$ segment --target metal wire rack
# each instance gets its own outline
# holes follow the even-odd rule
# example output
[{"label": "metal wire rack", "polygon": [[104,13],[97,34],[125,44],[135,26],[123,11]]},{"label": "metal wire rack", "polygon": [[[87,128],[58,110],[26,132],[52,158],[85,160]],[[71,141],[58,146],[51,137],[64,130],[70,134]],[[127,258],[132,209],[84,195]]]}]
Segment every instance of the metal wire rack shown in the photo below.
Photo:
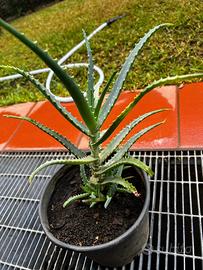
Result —
[{"label": "metal wire rack", "polygon": [[[164,152],[155,151],[153,152],[133,152],[133,155],[138,157],[143,160],[153,168],[155,174],[150,180],[151,192],[150,215],[150,237],[146,248],[143,253],[130,264],[120,269],[124,270],[143,269],[180,269],[188,270],[195,269],[203,269],[203,151],[162,151]],[[62,158],[69,155],[65,152],[2,152],[0,155],[0,269],[3,270],[70,270],[109,269],[103,268],[85,257],[83,255],[61,249],[53,245],[46,237],[42,230],[39,219],[38,212],[38,205],[41,192],[45,184],[54,172],[58,170],[59,166],[51,167],[43,171],[43,174],[39,174],[31,186],[28,184],[27,179],[33,169],[41,163],[52,158]]]}]

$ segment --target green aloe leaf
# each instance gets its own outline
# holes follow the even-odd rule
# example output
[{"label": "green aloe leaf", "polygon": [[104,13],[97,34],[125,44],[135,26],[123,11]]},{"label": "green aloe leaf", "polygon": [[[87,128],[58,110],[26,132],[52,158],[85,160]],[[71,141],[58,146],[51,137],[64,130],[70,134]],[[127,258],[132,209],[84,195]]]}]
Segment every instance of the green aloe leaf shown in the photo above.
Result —
[{"label": "green aloe leaf", "polygon": [[16,72],[20,74],[31,82],[52,104],[69,122],[82,132],[88,136],[89,136],[89,130],[80,122],[69,112],[58,102],[52,94],[50,94],[44,86],[44,85],[40,83],[40,82],[27,72],[16,67],[0,65],[0,69],[1,68],[8,70],[11,70]]},{"label": "green aloe leaf", "polygon": [[111,177],[105,178],[105,180],[100,184],[102,185],[111,184],[115,184],[119,185],[123,187],[127,190],[132,193],[137,193],[137,191],[133,184],[132,184],[123,178],[121,177],[116,176],[118,177]]},{"label": "green aloe leaf", "polygon": [[135,46],[127,58],[122,68],[114,85],[111,92],[103,106],[99,114],[99,120],[100,126],[101,126],[107,117],[113,107],[119,96],[122,90],[123,85],[129,72],[132,65],[135,59],[136,58],[146,42],[156,31],[163,27],[170,26],[171,26],[171,24],[165,23],[166,24],[161,24],[148,31],[140,40]]},{"label": "green aloe leaf", "polygon": [[85,40],[87,50],[88,58],[88,86],[87,95],[87,99],[89,106],[93,112],[93,110],[95,101],[94,103],[94,66],[92,54],[89,41],[88,42],[87,36],[85,31],[83,29],[83,33]]},{"label": "green aloe leaf", "polygon": [[37,173],[43,169],[49,166],[58,164],[71,165],[79,165],[88,164],[92,163],[96,161],[96,159],[90,156],[88,156],[81,159],[59,159],[48,161],[41,165],[33,171],[29,178],[29,181],[31,184],[32,180]]},{"label": "green aloe leaf", "polygon": [[120,149],[118,151],[110,160],[106,163],[105,164],[106,167],[112,165],[114,163],[119,161],[127,152],[134,143],[141,137],[146,133],[151,130],[160,125],[164,123],[166,121],[161,121],[163,122],[159,122],[143,129],[129,139],[127,143]]},{"label": "green aloe leaf", "polygon": [[86,156],[84,152],[80,150],[72,143],[66,138],[62,135],[55,131],[49,128],[37,121],[28,117],[23,117],[11,115],[4,115],[5,117],[10,118],[18,119],[26,121],[32,124],[37,127],[41,130],[46,133],[52,137],[65,147],[74,155],[79,158],[84,157]]},{"label": "green aloe leaf", "polygon": [[106,210],[109,205],[113,197],[108,195],[106,197],[105,205],[104,203],[104,207]]},{"label": "green aloe leaf", "polygon": [[[141,122],[148,117],[157,113],[164,111],[168,109],[158,109],[160,110],[155,110],[144,114],[134,120],[130,123],[117,134],[105,148],[100,154],[101,163],[102,161],[103,163],[106,159],[108,157],[115,151],[122,141],[123,141],[133,128]],[[102,143],[102,140],[101,141]]]},{"label": "green aloe leaf", "polygon": [[63,205],[64,208],[69,205],[76,201],[84,198],[89,196],[89,193],[83,193],[79,194],[69,197],[68,200],[65,201]]},{"label": "green aloe leaf", "polygon": [[88,181],[88,179],[85,168],[85,165],[80,165],[80,176],[83,182],[83,183],[87,183]]},{"label": "green aloe leaf", "polygon": [[72,78],[59,66],[55,60],[44,51],[40,48],[33,42],[26,37],[23,33],[21,33],[9,24],[4,21],[5,20],[0,19],[0,25],[23,43],[35,53],[56,75],[64,85],[69,92],[75,103],[84,121],[89,129],[92,133],[96,132],[96,123],[93,115],[83,95],[78,86]]},{"label": "green aloe leaf", "polygon": [[103,102],[106,94],[114,78],[117,73],[118,72],[113,72],[113,73],[107,83],[102,92],[100,96],[97,104],[95,110],[95,117],[99,117],[98,116],[99,113]]},{"label": "green aloe leaf", "polygon": [[148,166],[144,163],[138,159],[130,157],[128,158],[123,158],[116,162],[111,163],[110,165],[106,165],[102,167],[100,172],[98,173],[101,174],[105,173],[114,168],[118,167],[122,165],[132,165],[136,167],[138,167],[144,171],[151,176],[154,174],[150,167]]},{"label": "green aloe leaf", "polygon": [[107,139],[118,126],[122,121],[129,113],[142,98],[148,93],[156,87],[157,87],[179,81],[189,80],[193,78],[203,78],[203,73],[195,73],[193,74],[179,75],[163,78],[160,79],[147,86],[143,91],[141,91],[139,95],[135,97],[135,98],[125,109],[117,118],[112,124],[105,132],[101,138],[95,143],[95,145],[99,145],[100,144]]},{"label": "green aloe leaf", "polygon": [[203,73],[192,73],[194,74],[190,74],[178,75],[164,78],[158,79],[160,80],[155,81],[151,84],[144,88],[144,90],[140,92],[140,93],[129,105],[125,110],[123,113],[124,115],[128,114],[141,99],[148,93],[155,88],[160,86],[169,84],[173,83],[177,81],[186,81],[195,78],[203,78]]}]

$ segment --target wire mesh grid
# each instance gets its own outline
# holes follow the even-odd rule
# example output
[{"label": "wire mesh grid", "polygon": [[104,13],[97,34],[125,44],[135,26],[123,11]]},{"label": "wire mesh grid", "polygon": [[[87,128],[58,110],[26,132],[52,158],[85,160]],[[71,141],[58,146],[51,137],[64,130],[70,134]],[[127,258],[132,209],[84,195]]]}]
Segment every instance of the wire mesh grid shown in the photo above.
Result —
[{"label": "wire mesh grid", "polygon": [[[155,173],[150,180],[151,193],[150,214],[150,234],[148,243],[143,253],[130,264],[120,269],[125,270],[140,269],[185,269],[203,269],[203,151],[185,151],[165,152],[153,151],[155,152],[134,152],[133,155],[141,159],[151,166]],[[50,167],[43,171],[42,174],[38,175],[31,186],[28,184],[27,179],[30,174],[39,164],[52,158],[63,158],[69,155],[64,152],[31,152],[27,153],[23,152],[16,152],[10,153],[2,152],[0,155],[0,269],[3,270],[24,270],[71,270],[104,269],[84,256],[73,252],[56,247],[47,239],[43,231],[39,220],[38,211],[38,205],[41,192],[44,186],[53,174],[58,170],[59,166]]]}]

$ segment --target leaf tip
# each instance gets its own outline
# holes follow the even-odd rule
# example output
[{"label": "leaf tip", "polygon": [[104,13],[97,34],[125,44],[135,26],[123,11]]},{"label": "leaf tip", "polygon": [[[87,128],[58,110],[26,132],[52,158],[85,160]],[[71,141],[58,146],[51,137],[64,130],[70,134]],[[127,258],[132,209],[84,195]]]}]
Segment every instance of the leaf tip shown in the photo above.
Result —
[{"label": "leaf tip", "polygon": [[148,172],[148,175],[152,177],[154,174],[154,173],[151,169],[151,167]]},{"label": "leaf tip", "polygon": [[64,209],[67,205],[67,201],[63,203],[63,207]]},{"label": "leaf tip", "polygon": [[32,183],[33,176],[31,174],[28,179],[29,184],[33,184]]},{"label": "leaf tip", "polygon": [[140,197],[141,194],[140,193],[139,194],[137,190],[133,192],[133,195],[136,197]]},{"label": "leaf tip", "polygon": [[167,119],[164,119],[164,120],[159,123],[162,124],[166,123]]}]

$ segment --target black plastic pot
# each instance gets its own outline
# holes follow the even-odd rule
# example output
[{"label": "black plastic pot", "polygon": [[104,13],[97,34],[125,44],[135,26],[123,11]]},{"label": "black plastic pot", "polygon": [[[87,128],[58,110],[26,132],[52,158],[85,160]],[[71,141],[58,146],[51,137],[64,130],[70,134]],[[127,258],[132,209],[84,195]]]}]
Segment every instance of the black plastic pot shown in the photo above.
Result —
[{"label": "black plastic pot", "polygon": [[150,198],[150,193],[149,182],[146,174],[141,171],[142,170],[137,169],[137,172],[143,182],[146,189],[146,193],[145,200],[142,211],[139,217],[136,221],[125,233],[113,240],[109,242],[100,245],[92,246],[77,246],[68,244],[60,241],[54,237],[50,230],[48,221],[47,212],[48,205],[56,184],[59,179],[66,173],[69,168],[67,167],[62,167],[51,179],[46,186],[41,197],[39,208],[39,212],[42,225],[45,232],[48,238],[55,244],[63,248],[68,249],[85,254],[96,262],[102,265],[115,267],[122,266],[131,262],[135,256],[140,254],[144,248],[146,244],[148,239],[149,229],[149,217],[148,210]]}]

